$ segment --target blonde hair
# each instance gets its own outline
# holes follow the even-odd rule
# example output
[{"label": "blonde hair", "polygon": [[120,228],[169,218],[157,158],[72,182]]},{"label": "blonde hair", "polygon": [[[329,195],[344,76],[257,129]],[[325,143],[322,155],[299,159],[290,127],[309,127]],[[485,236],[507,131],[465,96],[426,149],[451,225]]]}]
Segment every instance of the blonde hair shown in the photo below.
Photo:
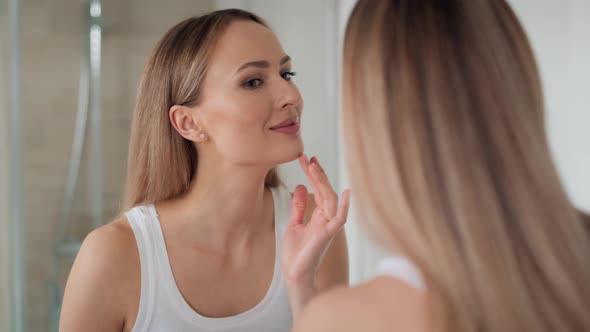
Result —
[{"label": "blonde hair", "polygon": [[545,131],[541,85],[533,53],[523,30],[509,5],[504,0],[359,0],[346,29],[343,80],[344,118],[353,191],[369,217],[362,218],[376,240],[405,254],[419,266],[434,300],[433,315],[441,331],[590,331],[590,238],[581,215],[567,198],[551,158]]},{"label": "blonde hair", "polygon": [[[174,105],[194,106],[202,100],[201,90],[207,71],[207,63],[212,50],[226,27],[235,20],[249,20],[268,27],[262,19],[251,13],[236,9],[230,9],[213,12],[209,14],[184,20],[169,30],[158,43],[153,51],[142,76],[135,111],[133,116],[128,158],[127,185],[122,211],[126,211],[133,206],[170,199],[187,191],[197,171],[198,157],[194,143],[184,138],[173,128],[168,115],[169,109]],[[276,170],[272,169],[266,176],[265,184],[272,188],[280,183]]]}]

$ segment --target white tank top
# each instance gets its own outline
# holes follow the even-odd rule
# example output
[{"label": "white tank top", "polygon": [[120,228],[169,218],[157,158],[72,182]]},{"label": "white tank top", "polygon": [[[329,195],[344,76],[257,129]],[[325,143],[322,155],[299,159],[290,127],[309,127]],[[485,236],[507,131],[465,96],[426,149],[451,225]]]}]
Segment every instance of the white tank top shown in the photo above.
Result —
[{"label": "white tank top", "polygon": [[392,256],[384,259],[380,262],[376,271],[377,276],[386,276],[398,279],[419,290],[425,290],[424,282],[421,274],[419,270],[412,262],[401,256]]},{"label": "white tank top", "polygon": [[271,189],[273,197],[275,213],[275,259],[273,279],[262,301],[247,311],[234,316],[218,318],[205,317],[194,311],[184,299],[174,279],[167,252],[163,235],[154,205],[137,206],[128,211],[126,215],[134,232],[139,252],[141,271],[141,288],[139,310],[132,332],[173,332],[238,331],[242,332],[281,331],[290,331],[292,324],[291,310],[281,269],[281,252],[283,235],[290,217],[291,199],[290,191],[283,187]]}]

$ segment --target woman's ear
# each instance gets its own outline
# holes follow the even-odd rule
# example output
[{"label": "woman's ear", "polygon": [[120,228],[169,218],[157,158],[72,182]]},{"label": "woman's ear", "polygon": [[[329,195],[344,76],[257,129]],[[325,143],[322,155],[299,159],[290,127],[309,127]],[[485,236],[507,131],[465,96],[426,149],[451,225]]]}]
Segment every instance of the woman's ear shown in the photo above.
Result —
[{"label": "woman's ear", "polygon": [[186,139],[198,143],[202,143],[208,139],[208,135],[206,135],[203,129],[199,124],[193,111],[188,107],[179,105],[175,105],[170,108],[169,113],[169,118],[172,125],[179,134]]}]

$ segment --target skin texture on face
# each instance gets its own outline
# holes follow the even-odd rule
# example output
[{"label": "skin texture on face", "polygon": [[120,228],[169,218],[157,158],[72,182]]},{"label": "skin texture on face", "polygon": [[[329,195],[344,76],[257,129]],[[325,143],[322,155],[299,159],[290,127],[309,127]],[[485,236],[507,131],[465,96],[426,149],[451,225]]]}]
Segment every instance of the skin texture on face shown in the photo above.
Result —
[{"label": "skin texture on face", "polygon": [[[212,158],[221,163],[226,162],[239,165],[272,167],[296,159],[303,151],[303,144],[299,133],[285,133],[271,129],[286,121],[292,120],[299,122],[303,105],[301,96],[296,86],[291,80],[291,61],[271,30],[255,22],[245,20],[232,22],[219,39],[209,59],[208,67],[200,102],[197,106],[184,110],[182,119],[176,119],[181,127],[194,129],[189,137],[181,132],[187,138],[196,142],[200,158]],[[204,139],[198,136],[202,133],[208,136]]]}]

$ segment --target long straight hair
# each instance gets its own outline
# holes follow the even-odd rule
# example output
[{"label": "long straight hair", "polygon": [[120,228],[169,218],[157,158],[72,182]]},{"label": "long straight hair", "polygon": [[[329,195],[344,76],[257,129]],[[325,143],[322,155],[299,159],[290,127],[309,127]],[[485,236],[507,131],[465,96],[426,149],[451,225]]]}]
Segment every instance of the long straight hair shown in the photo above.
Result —
[{"label": "long straight hair", "polygon": [[504,0],[360,0],[353,11],[346,30],[343,74],[344,122],[353,190],[364,210],[367,229],[377,241],[408,256],[419,266],[434,302],[433,317],[442,331],[590,331],[590,236],[584,225],[588,217],[577,211],[566,195],[551,157],[545,132],[543,99],[537,66],[527,38],[513,11]]},{"label": "long straight hair", "polygon": [[[253,13],[236,9],[227,9],[184,20],[170,29],[156,45],[144,70],[140,84],[135,111],[133,115],[128,158],[127,183],[122,212],[134,206],[173,198],[187,191],[197,171],[198,159],[197,150],[194,143],[184,138],[175,130],[170,122],[168,112],[173,105],[196,106],[202,99],[201,91],[206,74],[209,57],[227,25],[236,20],[249,20],[268,27],[264,21]],[[266,176],[265,183],[272,188],[280,183],[276,170],[272,169]]]}]

